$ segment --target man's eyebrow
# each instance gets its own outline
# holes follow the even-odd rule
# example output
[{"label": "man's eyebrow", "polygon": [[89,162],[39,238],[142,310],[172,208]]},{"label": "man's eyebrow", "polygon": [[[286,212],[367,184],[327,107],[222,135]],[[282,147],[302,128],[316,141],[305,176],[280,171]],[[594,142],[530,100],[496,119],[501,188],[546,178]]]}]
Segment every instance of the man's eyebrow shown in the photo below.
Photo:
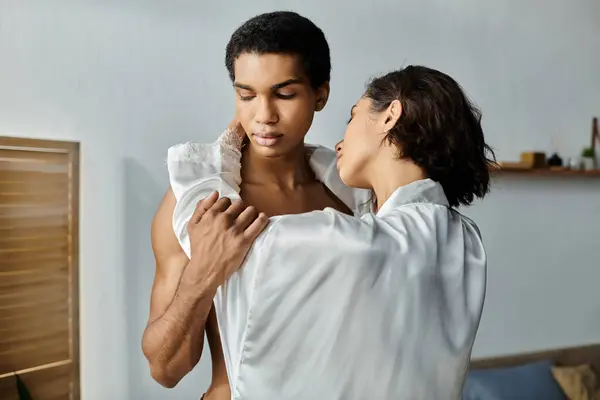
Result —
[{"label": "man's eyebrow", "polygon": [[235,87],[242,89],[249,90],[253,90],[251,86],[243,84],[238,82],[234,82],[233,85]]},{"label": "man's eyebrow", "polygon": [[272,89],[275,90],[280,89],[287,86],[294,84],[298,84],[303,83],[301,79],[293,78],[294,79],[289,79],[285,81],[271,86]]},{"label": "man's eyebrow", "polygon": [[[302,79],[293,78],[273,85],[271,87],[272,90],[277,90],[290,85],[303,83]],[[254,91],[252,90],[255,90],[249,85],[237,82],[233,82],[233,86],[241,89]]]}]

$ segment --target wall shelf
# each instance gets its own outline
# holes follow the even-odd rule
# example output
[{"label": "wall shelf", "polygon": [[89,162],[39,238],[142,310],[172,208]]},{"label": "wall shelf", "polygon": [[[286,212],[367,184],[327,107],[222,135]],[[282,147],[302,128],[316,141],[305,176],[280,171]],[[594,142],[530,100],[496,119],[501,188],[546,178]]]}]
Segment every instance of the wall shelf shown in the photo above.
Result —
[{"label": "wall shelf", "polygon": [[502,175],[519,176],[536,176],[559,177],[593,177],[600,178],[600,169],[590,170],[574,170],[563,168],[531,168],[527,169],[515,168],[505,168],[499,167],[494,170],[494,175],[504,176]]}]

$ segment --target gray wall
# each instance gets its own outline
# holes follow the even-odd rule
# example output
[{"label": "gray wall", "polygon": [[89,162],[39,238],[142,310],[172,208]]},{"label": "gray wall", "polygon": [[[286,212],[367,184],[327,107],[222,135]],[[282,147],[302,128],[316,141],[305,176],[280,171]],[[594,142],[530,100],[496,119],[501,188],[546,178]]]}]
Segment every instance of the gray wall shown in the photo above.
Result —
[{"label": "gray wall", "polygon": [[[522,149],[557,150],[568,156],[576,155],[589,140],[591,115],[600,113],[600,3],[593,0],[420,1],[298,1],[208,2],[176,0],[41,1],[0,0],[0,134],[28,137],[77,140],[82,142],[81,245],[81,344],[83,393],[87,400],[126,399],[196,399],[209,380],[209,364],[205,361],[174,390],[164,390],[152,381],[140,349],[140,337],[146,321],[153,268],[149,237],[150,220],[167,184],[164,162],[167,146],[186,140],[212,141],[232,116],[234,101],[223,63],[225,45],[234,28],[248,17],[263,11],[286,8],[302,12],[323,28],[330,42],[333,59],[332,97],[328,107],[318,116],[308,139],[331,146],[341,137],[349,111],[369,77],[410,63],[422,63],[448,72],[461,82],[484,111],[486,134],[501,159],[516,159]],[[465,211],[480,223],[489,251],[489,289],[475,355],[487,355],[600,340],[600,304],[597,286],[600,276],[598,253],[600,221],[600,181],[591,179],[540,179],[503,177],[495,181],[493,194],[485,202]]]}]

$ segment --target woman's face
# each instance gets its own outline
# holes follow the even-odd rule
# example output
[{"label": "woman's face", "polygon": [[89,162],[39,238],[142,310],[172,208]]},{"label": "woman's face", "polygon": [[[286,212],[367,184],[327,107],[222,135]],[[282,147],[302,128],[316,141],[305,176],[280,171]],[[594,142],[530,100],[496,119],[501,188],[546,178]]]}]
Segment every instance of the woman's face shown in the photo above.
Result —
[{"label": "woman's face", "polygon": [[348,187],[372,189],[371,175],[372,176],[374,163],[380,153],[382,142],[385,136],[386,129],[386,112],[376,113],[371,110],[371,99],[363,97],[352,107],[351,114],[343,140],[336,145],[337,158],[337,165],[341,179]]}]

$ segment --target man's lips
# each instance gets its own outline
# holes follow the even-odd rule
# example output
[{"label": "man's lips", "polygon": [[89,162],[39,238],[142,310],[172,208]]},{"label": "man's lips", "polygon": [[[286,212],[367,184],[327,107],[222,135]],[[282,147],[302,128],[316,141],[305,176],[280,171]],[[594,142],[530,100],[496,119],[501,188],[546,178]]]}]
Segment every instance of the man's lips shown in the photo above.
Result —
[{"label": "man's lips", "polygon": [[266,139],[275,138],[277,138],[283,136],[282,134],[274,132],[273,133],[261,132],[256,132],[255,131],[254,136]]},{"label": "man's lips", "polygon": [[253,133],[255,140],[259,145],[267,147],[275,146],[280,140],[283,136],[282,134],[274,133],[268,133],[261,132],[257,133]]}]

